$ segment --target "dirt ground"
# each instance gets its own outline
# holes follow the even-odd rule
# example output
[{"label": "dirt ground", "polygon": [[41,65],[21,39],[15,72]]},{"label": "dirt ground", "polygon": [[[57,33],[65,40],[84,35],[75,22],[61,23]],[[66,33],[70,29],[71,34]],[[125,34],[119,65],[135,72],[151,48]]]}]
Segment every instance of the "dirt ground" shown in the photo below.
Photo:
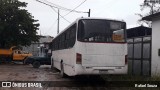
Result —
[{"label": "dirt ground", "polygon": [[50,65],[42,65],[40,68],[36,69],[38,68],[33,68],[32,65],[15,64],[6,64],[4,65],[0,65],[0,80],[3,81],[53,81],[66,80],[68,79],[64,79],[59,76],[59,72],[56,70],[52,70],[50,69]]},{"label": "dirt ground", "polygon": [[[0,86],[2,86],[2,82],[10,82],[12,83],[11,87],[0,87],[0,90],[137,90],[137,88],[129,89],[131,88],[116,88],[104,87],[103,84],[103,78],[102,78],[99,76],[92,76],[94,77],[87,76],[83,76],[77,77],[79,76],[73,77],[60,78],[59,71],[55,69],[51,69],[50,67],[52,66],[48,65],[43,65],[39,68],[37,69],[32,67],[32,65],[24,65],[20,63],[18,64],[0,64],[0,82],[1,80]],[[26,82],[27,83],[27,87],[12,87],[16,85],[15,83],[13,86],[13,81],[14,83],[21,82],[19,83],[24,83],[23,86]],[[39,83],[43,84],[37,87],[28,87],[28,83]],[[147,89],[143,88],[145,89],[138,89],[141,90],[159,90],[159,88]],[[41,86],[43,87],[40,87]]]},{"label": "dirt ground", "polygon": [[[65,84],[69,84],[68,80],[69,81],[71,81],[76,82],[77,78],[73,77],[61,78],[59,75],[58,69],[57,71],[56,69],[52,70],[50,69],[50,65],[43,65],[39,68],[37,69],[32,67],[32,65],[15,64],[0,64],[0,81],[25,81],[23,82],[32,81],[51,81],[52,83],[52,80],[54,84],[58,84],[61,83]],[[66,87],[62,85],[63,86],[57,87],[59,86],[51,87],[21,87],[22,88],[14,87],[9,88],[7,87],[1,87],[0,90],[104,90],[104,88],[102,89],[103,88],[89,87],[91,86],[87,87],[77,87],[73,85],[73,88],[71,84],[69,87]],[[79,82],[81,83],[77,83],[79,84],[83,84],[85,82]],[[85,81],[85,78],[79,78],[79,80],[84,79]],[[75,82],[74,84],[76,84]]]}]

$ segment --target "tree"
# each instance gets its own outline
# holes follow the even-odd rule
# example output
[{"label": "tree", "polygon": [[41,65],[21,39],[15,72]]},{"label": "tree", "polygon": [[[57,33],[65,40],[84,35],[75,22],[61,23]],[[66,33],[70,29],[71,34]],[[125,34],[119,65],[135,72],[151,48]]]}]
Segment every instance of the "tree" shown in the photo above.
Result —
[{"label": "tree", "polygon": [[31,42],[36,42],[40,39],[39,38],[36,34],[38,33],[36,32],[39,28],[39,24],[35,22],[37,22],[37,20],[34,20],[32,15],[26,10],[24,9],[27,5],[27,3],[18,1],[19,0],[0,0],[0,47],[3,48],[7,48],[13,46],[27,46],[31,44]]},{"label": "tree", "polygon": [[[154,14],[160,11],[160,2],[156,0],[144,0],[144,2],[140,5],[141,9],[141,11],[148,9],[149,9],[149,12],[144,14],[135,14],[141,17],[140,18],[150,15]],[[139,19],[141,20],[138,20],[138,23],[142,25],[147,24],[150,28],[151,26],[151,22],[143,20]]]},{"label": "tree", "polygon": [[144,0],[144,2],[139,6],[141,6],[141,10],[143,10],[147,8],[149,8],[149,12],[148,15],[154,14],[160,11],[160,3],[159,5],[160,2],[156,2],[156,0],[148,1],[149,0]]}]

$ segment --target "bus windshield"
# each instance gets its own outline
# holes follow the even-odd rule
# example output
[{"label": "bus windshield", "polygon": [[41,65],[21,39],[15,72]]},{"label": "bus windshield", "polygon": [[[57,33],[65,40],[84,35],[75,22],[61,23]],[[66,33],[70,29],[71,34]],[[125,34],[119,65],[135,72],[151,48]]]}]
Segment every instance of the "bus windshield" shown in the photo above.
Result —
[{"label": "bus windshield", "polygon": [[83,19],[85,20],[80,20],[78,24],[78,32],[77,37],[78,41],[95,42],[123,42],[127,41],[125,39],[125,24],[124,22],[116,21],[107,20],[91,19]]}]

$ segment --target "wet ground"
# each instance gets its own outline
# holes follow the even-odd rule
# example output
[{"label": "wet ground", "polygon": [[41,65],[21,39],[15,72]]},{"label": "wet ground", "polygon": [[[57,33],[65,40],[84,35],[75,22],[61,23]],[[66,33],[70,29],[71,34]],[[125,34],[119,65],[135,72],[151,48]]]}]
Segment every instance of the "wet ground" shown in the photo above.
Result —
[{"label": "wet ground", "polygon": [[[0,81],[11,81],[21,83],[41,83],[42,85],[32,88],[34,87],[25,87],[21,88],[15,87],[7,88],[9,87],[1,88],[0,89],[1,90],[103,90],[106,88],[98,87],[94,87],[94,85],[91,85],[85,86],[87,81],[88,84],[94,82],[99,83],[95,81],[94,78],[86,79],[90,77],[71,77],[61,78],[59,75],[59,71],[55,69],[50,70],[50,65],[44,65],[37,69],[32,67],[32,65],[14,64],[1,64],[0,67]],[[97,78],[95,79],[99,80],[101,79]],[[46,85],[43,84],[47,83],[46,84]]]},{"label": "wet ground", "polygon": [[[11,63],[13,64],[0,64],[0,86],[1,86],[2,86],[2,82],[12,83],[11,84],[12,87],[1,87],[0,88],[0,90],[137,90],[137,88],[128,88],[118,87],[120,88],[114,87],[105,87],[107,86],[105,80],[110,81],[113,79],[113,78],[114,77],[105,79],[100,76],[81,76],[71,77],[61,78],[59,74],[59,71],[55,69],[51,69],[50,66],[51,65],[43,65],[39,68],[37,69],[32,67],[32,65],[24,65],[20,63],[19,64],[15,64]],[[143,88],[145,89],[138,88],[138,90],[160,90],[159,88]],[[122,82],[118,84],[122,84],[125,82]],[[7,84],[3,85],[5,86]],[[111,85],[113,84],[108,84]]]},{"label": "wet ground", "polygon": [[14,64],[13,64],[10,64],[6,65],[0,65],[0,80],[3,81],[43,81],[54,80],[59,79],[55,76],[57,76],[58,72],[55,72],[51,71],[50,66],[48,65],[41,66],[41,67],[37,69],[32,67],[31,65]]}]

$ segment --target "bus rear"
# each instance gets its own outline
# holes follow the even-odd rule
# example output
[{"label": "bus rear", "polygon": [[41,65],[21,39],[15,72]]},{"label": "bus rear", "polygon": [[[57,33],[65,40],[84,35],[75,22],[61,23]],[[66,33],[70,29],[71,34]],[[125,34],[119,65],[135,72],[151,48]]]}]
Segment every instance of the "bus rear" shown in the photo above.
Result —
[{"label": "bus rear", "polygon": [[89,74],[127,74],[128,69],[127,60],[127,52],[126,33],[126,26],[125,22],[113,20],[97,19],[80,19],[78,22],[77,40],[76,43],[75,47],[76,57],[76,68],[75,66],[76,75]]}]

